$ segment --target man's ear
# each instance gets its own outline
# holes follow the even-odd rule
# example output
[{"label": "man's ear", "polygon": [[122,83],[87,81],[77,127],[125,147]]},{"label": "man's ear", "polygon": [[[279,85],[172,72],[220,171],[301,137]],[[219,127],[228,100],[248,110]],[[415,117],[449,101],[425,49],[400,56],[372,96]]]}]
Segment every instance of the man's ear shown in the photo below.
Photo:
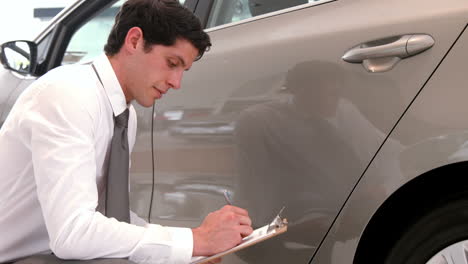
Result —
[{"label": "man's ear", "polygon": [[140,48],[143,48],[139,45],[144,45],[144,41],[143,34],[142,30],[138,27],[133,27],[128,30],[123,46],[126,51],[132,54]]}]

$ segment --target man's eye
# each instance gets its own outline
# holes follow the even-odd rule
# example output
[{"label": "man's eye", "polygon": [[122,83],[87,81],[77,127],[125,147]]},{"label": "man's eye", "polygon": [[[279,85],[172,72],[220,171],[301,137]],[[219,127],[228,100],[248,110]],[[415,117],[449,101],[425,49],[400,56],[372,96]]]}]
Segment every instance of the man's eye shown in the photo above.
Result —
[{"label": "man's eye", "polygon": [[169,60],[168,62],[168,66],[171,68],[175,68],[177,65],[177,64],[172,62],[172,61]]}]

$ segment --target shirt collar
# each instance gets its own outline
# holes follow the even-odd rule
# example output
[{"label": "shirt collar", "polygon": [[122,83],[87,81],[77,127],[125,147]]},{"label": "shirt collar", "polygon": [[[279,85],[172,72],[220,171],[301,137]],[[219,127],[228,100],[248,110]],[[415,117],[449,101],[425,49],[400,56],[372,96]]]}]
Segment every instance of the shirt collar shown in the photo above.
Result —
[{"label": "shirt collar", "polygon": [[125,96],[116,75],[108,58],[105,54],[102,54],[96,58],[93,63],[97,72],[98,76],[102,82],[103,86],[113,110],[114,115],[117,116],[121,114],[128,106],[126,102]]}]

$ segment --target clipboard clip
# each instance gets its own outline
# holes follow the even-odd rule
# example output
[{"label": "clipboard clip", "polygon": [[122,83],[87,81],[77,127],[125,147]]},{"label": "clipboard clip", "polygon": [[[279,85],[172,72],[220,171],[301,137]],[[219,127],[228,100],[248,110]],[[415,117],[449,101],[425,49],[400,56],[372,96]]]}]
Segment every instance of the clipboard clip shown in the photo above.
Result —
[{"label": "clipboard clip", "polygon": [[284,205],[278,214],[277,214],[273,220],[268,226],[267,233],[275,229],[283,227],[288,224],[287,219],[281,217],[281,214],[285,208],[285,206]]}]

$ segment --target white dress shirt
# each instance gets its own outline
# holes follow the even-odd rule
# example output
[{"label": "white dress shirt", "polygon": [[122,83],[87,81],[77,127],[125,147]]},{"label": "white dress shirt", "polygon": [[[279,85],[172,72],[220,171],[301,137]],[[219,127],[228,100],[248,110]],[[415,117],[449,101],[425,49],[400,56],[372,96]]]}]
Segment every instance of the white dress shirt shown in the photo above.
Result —
[{"label": "white dress shirt", "polygon": [[106,55],[102,55],[93,62],[103,84],[102,85],[91,65],[72,65],[60,67],[49,72],[26,89],[17,101],[0,131],[0,262],[10,261],[35,254],[54,252],[58,257],[68,259],[127,258],[138,263],[189,263],[193,247],[192,231],[187,228],[163,227],[159,225],[148,224],[131,212],[132,225],[102,215],[104,208],[98,207],[104,200],[109,149],[114,127],[113,115],[119,115],[129,106],[130,112],[128,131],[130,152],[135,142],[136,126],[136,115],[134,107],[126,104],[125,97],[110,63]]}]

